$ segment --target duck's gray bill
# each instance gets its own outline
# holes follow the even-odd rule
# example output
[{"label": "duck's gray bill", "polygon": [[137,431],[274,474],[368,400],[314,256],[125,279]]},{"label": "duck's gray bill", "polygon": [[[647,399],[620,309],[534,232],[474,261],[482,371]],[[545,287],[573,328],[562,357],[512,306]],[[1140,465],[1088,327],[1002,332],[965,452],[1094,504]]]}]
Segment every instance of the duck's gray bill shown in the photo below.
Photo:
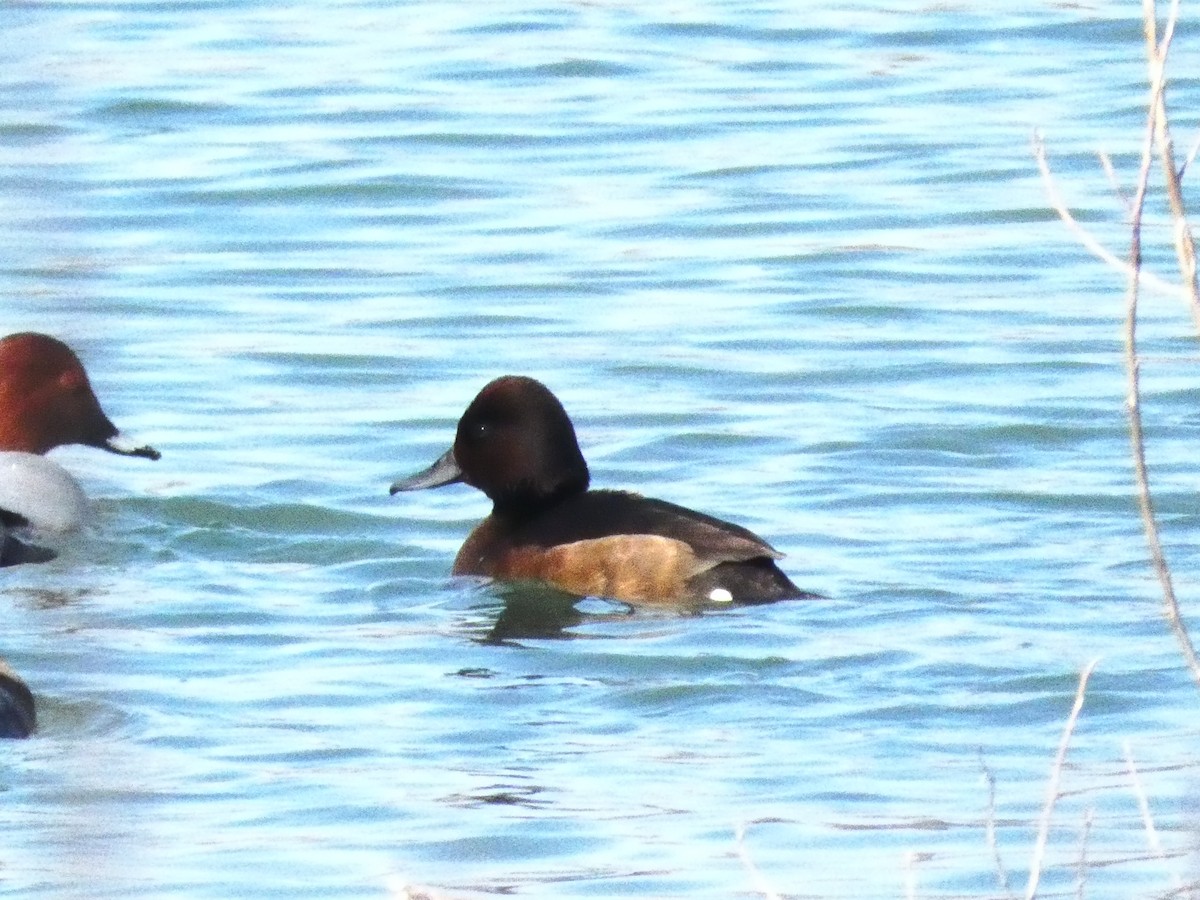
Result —
[{"label": "duck's gray bill", "polygon": [[462,480],[463,473],[455,458],[452,447],[427,469],[407,478],[399,480],[392,484],[389,491],[391,495],[403,491],[410,491],[437,487],[458,482]]}]

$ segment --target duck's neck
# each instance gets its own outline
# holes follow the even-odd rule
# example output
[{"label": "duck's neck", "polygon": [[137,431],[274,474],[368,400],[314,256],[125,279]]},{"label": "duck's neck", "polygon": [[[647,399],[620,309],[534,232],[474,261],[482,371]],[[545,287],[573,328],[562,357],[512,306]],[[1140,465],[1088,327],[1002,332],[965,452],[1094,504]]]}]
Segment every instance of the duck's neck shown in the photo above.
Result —
[{"label": "duck's neck", "polygon": [[575,496],[584,493],[588,488],[589,479],[586,473],[581,477],[565,481],[550,490],[531,486],[526,488],[508,491],[504,494],[493,498],[493,516],[512,522],[521,522],[529,520]]}]

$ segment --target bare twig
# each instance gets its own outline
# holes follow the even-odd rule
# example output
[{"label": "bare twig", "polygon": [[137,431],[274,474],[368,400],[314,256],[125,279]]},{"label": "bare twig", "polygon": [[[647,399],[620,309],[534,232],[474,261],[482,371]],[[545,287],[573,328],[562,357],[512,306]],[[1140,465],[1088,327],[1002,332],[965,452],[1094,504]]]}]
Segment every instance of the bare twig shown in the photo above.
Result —
[{"label": "bare twig", "polygon": [[408,884],[399,875],[393,875],[388,877],[385,885],[388,891],[388,896],[394,900],[451,900],[450,896],[434,888]]},{"label": "bare twig", "polygon": [[[1147,795],[1142,784],[1133,756],[1130,743],[1127,739],[1123,744],[1127,768],[1132,788],[1136,798],[1150,850],[1161,861],[1167,861],[1167,855],[1159,838],[1154,822]],[[1184,892],[1184,886],[1181,878],[1176,873],[1175,878],[1176,890],[1182,896]]]},{"label": "bare twig", "polygon": [[1071,738],[1084,702],[1087,683],[1099,660],[1095,658],[1081,672],[1073,706],[1064,728],[1056,755],[1047,789],[1046,799],[1039,821],[1037,838],[1031,856],[1030,871],[1025,893],[1026,900],[1031,900],[1036,896],[1054,807],[1059,796],[1059,785]]},{"label": "bare twig", "polygon": [[[1128,276],[1130,272],[1130,264],[1114,255],[1084,228],[1073,216],[1060,193],[1049,167],[1044,142],[1039,131],[1035,131],[1033,139],[1034,154],[1050,204],[1063,222],[1086,249],[1110,266]],[[1142,273],[1140,277],[1143,284],[1154,287],[1166,293],[1177,294],[1179,290],[1178,286],[1148,273]]]},{"label": "bare twig", "polygon": [[754,886],[755,891],[762,895],[767,900],[781,900],[780,896],[767,881],[752,859],[745,845],[746,824],[738,824],[735,830],[735,838],[738,855]]},{"label": "bare twig", "polygon": [[1098,156],[1103,170],[1115,195],[1120,199],[1128,212],[1130,208],[1130,200],[1126,195],[1121,185],[1110,156],[1105,150],[1098,151]]},{"label": "bare twig", "polygon": [[[1191,311],[1196,328],[1200,331],[1200,298],[1194,242],[1183,204],[1180,170],[1176,167],[1164,101],[1166,58],[1175,31],[1180,0],[1173,0],[1167,22],[1159,38],[1155,0],[1143,0],[1144,30],[1149,61],[1150,83],[1147,123],[1135,196],[1130,203],[1117,186],[1117,193],[1128,205],[1131,232],[1129,262],[1118,260],[1074,219],[1059,193],[1048,165],[1043,139],[1035,132],[1034,153],[1051,205],[1088,250],[1127,276],[1127,304],[1124,337],[1128,388],[1127,405],[1138,502],[1151,560],[1162,590],[1165,618],[1173,631],[1195,682],[1200,686],[1200,660],[1183,620],[1160,538],[1149,483],[1140,406],[1140,368],[1136,330],[1140,289],[1148,285],[1177,294],[1181,288],[1142,271],[1141,226],[1155,144],[1159,145],[1166,175],[1167,191],[1175,224],[1176,250],[1183,279],[1183,293]],[[1117,180],[1104,154],[1101,160],[1114,184]]]},{"label": "bare twig", "polygon": [[1088,874],[1087,859],[1087,847],[1093,820],[1093,811],[1090,806],[1085,812],[1080,840],[1080,847],[1076,881],[1076,900],[1084,900]]},{"label": "bare twig", "polygon": [[[1173,589],[1172,578],[1161,543],[1149,484],[1140,407],[1140,366],[1137,350],[1136,333],[1142,253],[1141,248],[1141,222],[1149,180],[1155,137],[1160,131],[1157,123],[1160,114],[1165,115],[1165,105],[1161,103],[1165,73],[1165,55],[1174,26],[1174,17],[1169,21],[1161,44],[1155,38],[1157,27],[1153,0],[1144,0],[1145,26],[1152,59],[1151,67],[1152,81],[1140,170],[1131,211],[1131,242],[1128,268],[1127,309],[1125,328],[1125,359],[1128,383],[1127,402],[1130,426],[1130,437],[1139,507],[1152,563],[1162,589],[1165,615],[1177,639],[1194,679],[1200,684],[1200,662],[1180,614],[1179,605]],[[1174,0],[1173,13],[1177,10],[1178,0]]]},{"label": "bare twig", "polygon": [[1194,143],[1184,163],[1180,168],[1179,175],[1181,181],[1185,175],[1187,170],[1191,165],[1200,151],[1200,137]]},{"label": "bare twig", "polygon": [[1147,796],[1141,783],[1140,777],[1133,758],[1130,742],[1126,740],[1123,745],[1127,767],[1131,783],[1139,808],[1150,849],[1160,860],[1166,858],[1154,824]]},{"label": "bare twig", "polygon": [[916,900],[917,894],[916,863],[918,856],[914,851],[904,853],[905,893],[906,900]]},{"label": "bare twig", "polygon": [[1181,183],[1181,172],[1175,161],[1174,145],[1170,130],[1165,101],[1166,61],[1178,18],[1179,0],[1172,0],[1169,14],[1160,39],[1158,35],[1155,0],[1143,0],[1143,21],[1151,84],[1151,123],[1163,168],[1166,191],[1175,227],[1175,246],[1182,278],[1182,290],[1191,310],[1195,326],[1200,333],[1200,285],[1197,281],[1195,242],[1186,216]]},{"label": "bare twig", "polygon": [[1007,897],[1012,897],[1009,876],[1000,854],[995,825],[995,778],[984,761],[981,752],[980,757],[980,763],[987,787],[987,806],[985,818],[985,839],[992,853],[999,884]]}]

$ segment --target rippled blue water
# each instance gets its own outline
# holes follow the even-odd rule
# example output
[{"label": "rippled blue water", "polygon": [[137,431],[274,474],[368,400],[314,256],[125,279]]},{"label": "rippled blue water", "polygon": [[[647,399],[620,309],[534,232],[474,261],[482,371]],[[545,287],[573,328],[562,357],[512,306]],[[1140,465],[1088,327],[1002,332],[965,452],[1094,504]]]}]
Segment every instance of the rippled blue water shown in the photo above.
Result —
[{"label": "rippled blue water", "polygon": [[[0,274],[4,330],[49,330],[77,346],[114,421],[164,453],[156,465],[73,448],[54,452],[97,500],[98,521],[52,564],[4,570],[1,652],[33,685],[43,712],[39,736],[0,749],[0,895],[28,897],[389,897],[422,883],[455,898],[504,894],[545,897],[977,897],[1002,895],[986,822],[1015,891],[1023,887],[1052,760],[1082,665],[1101,657],[1074,739],[1047,853],[1044,892],[1073,895],[1079,859],[1087,859],[1087,896],[1157,896],[1197,879],[1197,695],[1162,619],[1132,498],[1120,349],[1123,281],[1083,251],[1048,209],[1029,146],[1037,126],[1076,214],[1119,253],[1126,245],[1122,208],[1093,156],[1106,148],[1131,190],[1146,94],[1139,5],[1115,2],[986,4],[574,3],[110,3],[5,3],[0,59]],[[744,523],[789,554],[784,569],[831,600],[674,617],[447,578],[454,551],[488,504],[466,487],[388,498],[387,485],[442,453],[464,406],[488,379],[512,371],[547,381],[573,414],[597,485],[629,487]],[[1185,608],[1200,604],[1200,517],[1196,504],[1197,373],[1190,321],[1175,296],[1146,296],[1144,403],[1158,503]],[[1185,21],[1173,53],[1171,101],[1181,145],[1191,142],[1200,108],[1195,27]],[[1170,273],[1169,229],[1156,202],[1146,236],[1151,263]],[[1160,859],[1143,825],[1125,742],[1159,831]]]}]

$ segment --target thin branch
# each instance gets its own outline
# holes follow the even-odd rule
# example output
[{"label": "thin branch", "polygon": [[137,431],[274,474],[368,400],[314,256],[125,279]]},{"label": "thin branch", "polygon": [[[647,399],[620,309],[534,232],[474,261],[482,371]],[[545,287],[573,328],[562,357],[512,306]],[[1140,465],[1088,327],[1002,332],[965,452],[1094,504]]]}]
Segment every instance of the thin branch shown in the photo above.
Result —
[{"label": "thin branch", "polygon": [[1090,806],[1085,813],[1080,841],[1080,847],[1076,881],[1076,900],[1084,900],[1088,874],[1087,861],[1087,847],[1093,821],[1093,811]]},{"label": "thin branch", "polygon": [[[1159,860],[1165,862],[1167,858],[1155,826],[1147,795],[1141,782],[1140,776],[1133,757],[1130,741],[1124,740],[1123,745],[1127,768],[1132,788],[1136,798],[1150,850]],[[1180,895],[1184,895],[1184,885],[1181,878],[1176,873],[1175,878],[1176,891]]]},{"label": "thin branch", "polygon": [[1130,209],[1130,200],[1125,194],[1117,175],[1110,156],[1106,151],[1102,150],[1097,153],[1102,168],[1107,178],[1114,193],[1121,201],[1128,213]]},{"label": "thin branch", "polygon": [[[1165,67],[1151,64],[1153,79],[1151,86],[1147,125],[1143,142],[1141,165],[1131,212],[1131,242],[1128,268],[1127,309],[1125,327],[1125,357],[1128,385],[1127,403],[1130,427],[1130,437],[1139,507],[1152,563],[1163,593],[1164,614],[1177,639],[1194,679],[1200,685],[1200,661],[1181,617],[1169,567],[1161,543],[1152,497],[1150,492],[1140,405],[1140,366],[1137,349],[1136,331],[1142,256],[1141,243],[1141,221],[1147,192],[1159,112]],[[1154,0],[1144,0],[1147,38],[1156,48],[1165,46],[1173,30],[1173,22],[1169,23],[1161,46],[1155,42]]]},{"label": "thin branch", "polygon": [[1149,846],[1153,854],[1161,860],[1166,858],[1155,827],[1149,804],[1148,798],[1141,783],[1140,777],[1132,755],[1131,745],[1127,739],[1123,743],[1128,772],[1133,790],[1138,804]]},{"label": "thin branch", "polygon": [[[1129,276],[1130,272],[1129,263],[1115,256],[1088,232],[1072,215],[1059,191],[1048,164],[1045,147],[1040,132],[1035,131],[1033,139],[1034,154],[1050,204],[1063,222],[1087,250],[1113,268]],[[1180,287],[1148,273],[1141,273],[1141,282],[1166,293],[1178,294]]]},{"label": "thin branch", "polygon": [[1163,167],[1165,186],[1175,228],[1175,248],[1182,278],[1182,290],[1191,310],[1195,327],[1200,333],[1200,284],[1197,280],[1196,250],[1193,235],[1187,219],[1182,190],[1180,168],[1176,165],[1174,146],[1165,104],[1166,61],[1178,18],[1179,0],[1173,0],[1161,40],[1157,36],[1157,15],[1154,0],[1143,0],[1144,30],[1152,89],[1151,104],[1154,135]]},{"label": "thin branch", "polygon": [[1007,897],[1012,897],[1009,876],[1000,854],[995,824],[995,778],[983,759],[981,750],[980,757],[980,764],[987,787],[987,807],[985,817],[985,837],[992,854],[999,884]]},{"label": "thin branch", "polygon": [[738,856],[747,872],[754,886],[755,891],[763,896],[767,900],[783,900],[780,896],[767,881],[752,859],[745,845],[746,824],[738,824],[735,830],[735,839],[737,847]]},{"label": "thin branch", "polygon": [[1191,165],[1200,151],[1200,137],[1193,144],[1191,149],[1184,163],[1180,168],[1179,175],[1181,181],[1186,174],[1187,170]]},{"label": "thin branch", "polygon": [[1131,235],[1129,262],[1118,260],[1073,218],[1057,189],[1046,158],[1045,148],[1039,133],[1034,136],[1035,157],[1052,207],[1085,247],[1109,265],[1125,273],[1128,280],[1127,307],[1124,333],[1128,388],[1127,405],[1138,502],[1151,560],[1162,590],[1165,615],[1195,681],[1200,685],[1200,660],[1184,624],[1160,538],[1149,483],[1140,406],[1140,366],[1136,338],[1139,291],[1145,284],[1177,294],[1180,288],[1142,271],[1141,226],[1156,138],[1163,156],[1176,233],[1176,249],[1185,283],[1183,290],[1198,330],[1200,326],[1200,287],[1197,283],[1195,249],[1184,212],[1179,173],[1175,167],[1164,99],[1166,58],[1178,18],[1179,0],[1172,0],[1170,16],[1159,40],[1155,0],[1143,0],[1144,26],[1151,80],[1147,124],[1135,197],[1129,205]]},{"label": "thin branch", "polygon": [[916,853],[912,851],[907,851],[903,857],[904,863],[905,885],[905,900],[916,900],[917,894],[916,862],[918,857]]},{"label": "thin branch", "polygon": [[1039,822],[1037,837],[1031,857],[1030,871],[1025,894],[1026,900],[1032,900],[1036,896],[1054,807],[1059,796],[1059,785],[1071,738],[1084,702],[1087,683],[1099,660],[1095,659],[1090,662],[1081,673],[1073,706],[1064,728],[1056,755],[1047,789],[1046,799]]}]

